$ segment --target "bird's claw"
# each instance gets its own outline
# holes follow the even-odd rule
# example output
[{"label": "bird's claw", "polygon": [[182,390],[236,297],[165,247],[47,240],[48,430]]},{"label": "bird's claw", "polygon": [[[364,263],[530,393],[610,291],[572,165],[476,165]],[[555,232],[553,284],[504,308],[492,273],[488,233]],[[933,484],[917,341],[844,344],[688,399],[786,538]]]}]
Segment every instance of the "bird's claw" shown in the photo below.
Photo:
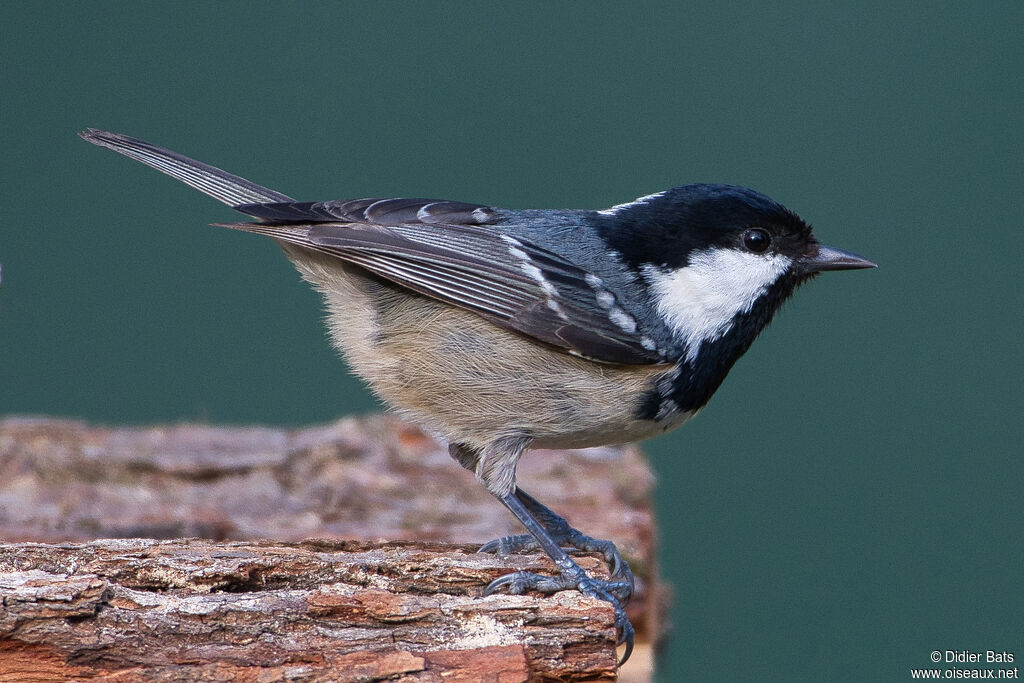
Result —
[{"label": "bird's claw", "polygon": [[630,568],[613,542],[606,540],[596,539],[585,535],[574,530],[567,540],[568,544],[582,552],[602,554],[609,569],[611,582],[628,584],[629,590],[621,598],[625,604],[630,598],[634,588],[634,578]]},{"label": "bird's claw", "polygon": [[[613,542],[589,537],[570,527],[563,532],[554,534],[556,542],[571,554],[584,553],[602,554],[610,573],[610,584],[623,585],[616,588],[614,594],[624,603],[629,601],[634,590],[634,578],[631,570]],[[506,536],[492,540],[479,548],[478,552],[496,554],[500,556],[540,550],[540,546],[533,537],[527,534]]]},{"label": "bird's claw", "polygon": [[578,589],[586,595],[610,602],[615,609],[615,622],[618,636],[617,645],[625,644],[626,649],[618,664],[622,666],[632,653],[634,643],[635,631],[623,607],[624,601],[619,601],[618,596],[623,589],[628,589],[631,596],[632,590],[632,585],[619,582],[604,581],[586,577],[578,585]]},{"label": "bird's claw", "polygon": [[634,648],[635,632],[634,628],[627,618],[619,619],[617,614],[616,622],[618,637],[617,646],[625,645],[625,650],[618,662],[618,666],[622,666],[630,657]]},{"label": "bird's claw", "polygon": [[632,584],[628,582],[598,580],[585,575],[580,578],[569,573],[550,576],[520,571],[504,575],[492,581],[484,590],[482,594],[488,596],[506,587],[510,594],[522,594],[531,590],[546,594],[550,594],[563,590],[576,589],[588,596],[609,602],[615,608],[615,623],[617,631],[617,645],[625,645],[625,652],[619,663],[620,667],[631,656],[636,632],[630,622],[623,606],[625,601],[621,596],[626,594],[626,600],[632,593]]},{"label": "bird's claw", "polygon": [[483,553],[491,553],[501,556],[539,550],[539,545],[533,537],[527,534],[513,535],[501,537],[488,542],[479,548],[478,552]]}]

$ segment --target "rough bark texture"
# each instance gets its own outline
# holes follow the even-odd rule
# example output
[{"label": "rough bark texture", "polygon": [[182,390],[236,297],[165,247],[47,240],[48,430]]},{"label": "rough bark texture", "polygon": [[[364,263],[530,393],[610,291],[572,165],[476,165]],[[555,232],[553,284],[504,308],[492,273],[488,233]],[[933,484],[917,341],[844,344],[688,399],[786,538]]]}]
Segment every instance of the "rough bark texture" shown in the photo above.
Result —
[{"label": "rough bark texture", "polygon": [[[72,421],[14,418],[0,421],[0,537],[9,542],[0,546],[0,681],[87,679],[118,680],[409,680],[439,681],[602,680],[616,676],[612,612],[606,604],[567,590],[554,596],[478,596],[489,581],[512,570],[551,571],[551,564],[540,554],[499,558],[474,552],[479,544],[496,536],[520,532],[510,515],[449,458],[442,444],[392,417],[369,417],[298,430],[183,425],[132,429],[103,428]],[[621,680],[643,680],[648,672],[651,642],[660,634],[665,591],[657,581],[649,470],[638,450],[609,448],[570,452],[528,452],[520,468],[522,486],[590,535],[615,540],[637,573],[637,589],[629,611],[638,632],[638,651],[621,672]],[[603,561],[581,557],[587,570],[605,576]],[[212,540],[154,541],[194,536]]]},{"label": "rough bark texture", "polygon": [[179,680],[383,680],[396,676],[418,681],[461,680],[452,671],[469,680],[520,681],[531,677],[570,680],[614,677],[614,627],[609,609],[574,592],[563,592],[547,599],[504,595],[479,598],[480,588],[493,578],[514,569],[542,570],[545,564],[535,557],[499,558],[477,554],[472,546],[335,542],[295,544],[189,541],[156,541],[132,539],[61,545],[20,543],[0,546],[0,589],[4,596],[0,618],[0,668],[10,680],[104,677],[120,681]]}]

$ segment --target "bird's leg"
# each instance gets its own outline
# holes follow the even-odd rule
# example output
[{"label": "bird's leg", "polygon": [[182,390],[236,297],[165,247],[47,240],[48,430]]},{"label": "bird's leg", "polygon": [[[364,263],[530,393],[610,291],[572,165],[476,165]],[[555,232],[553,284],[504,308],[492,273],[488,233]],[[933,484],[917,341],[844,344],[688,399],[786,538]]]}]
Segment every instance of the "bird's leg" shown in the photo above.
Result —
[{"label": "bird's leg", "polygon": [[[536,521],[540,523],[556,543],[564,549],[603,555],[608,566],[612,581],[623,586],[616,594],[623,604],[628,602],[634,590],[634,578],[629,566],[611,541],[591,538],[569,525],[565,519],[538,501],[520,488],[515,486],[514,494],[524,505]],[[541,546],[533,536],[528,534],[501,537],[484,544],[479,551],[500,555],[539,550]],[[449,449],[451,456],[467,469],[475,472],[481,459],[481,452],[459,444],[450,444]]]},{"label": "bird's leg", "polygon": [[[505,587],[512,594],[520,594],[532,590],[547,594],[573,589],[610,603],[615,608],[615,620],[619,644],[625,644],[626,648],[620,664],[628,659],[633,649],[634,630],[625,612],[620,594],[632,590],[631,583],[600,580],[589,576],[566,552],[531,512],[515,487],[515,467],[529,440],[516,437],[507,437],[495,441],[479,453],[460,445],[449,446],[452,456],[468,469],[473,464],[478,477],[493,495],[501,501],[524,526],[529,534],[554,563],[559,571],[558,576],[549,576],[526,572],[516,572],[499,577],[486,586],[483,595],[489,595]],[[536,505],[538,515],[559,519],[570,529],[565,521],[526,494],[521,494]]]},{"label": "bird's leg", "polygon": [[[622,590],[615,593],[623,604],[628,602],[634,590],[634,578],[628,563],[624,560],[613,542],[590,537],[569,525],[565,519],[545,506],[520,488],[516,487],[514,494],[530,513],[544,528],[555,542],[564,549],[574,549],[581,552],[602,554],[608,566],[612,581],[622,586]],[[503,537],[488,542],[480,548],[479,552],[491,552],[501,555],[536,550],[541,547],[532,535],[523,534]]]},{"label": "bird's leg", "polygon": [[491,582],[485,589],[483,595],[489,595],[506,586],[510,593],[519,594],[532,590],[547,594],[565,590],[575,589],[590,597],[594,597],[611,603],[615,610],[615,620],[618,636],[618,644],[625,644],[626,649],[620,661],[620,665],[628,659],[632,652],[634,641],[634,630],[617,595],[625,588],[623,584],[592,578],[571,559],[540,523],[535,520],[521,500],[513,492],[498,498],[519,520],[536,540],[541,549],[551,558],[560,573],[556,576],[548,576],[522,571],[504,575]]}]

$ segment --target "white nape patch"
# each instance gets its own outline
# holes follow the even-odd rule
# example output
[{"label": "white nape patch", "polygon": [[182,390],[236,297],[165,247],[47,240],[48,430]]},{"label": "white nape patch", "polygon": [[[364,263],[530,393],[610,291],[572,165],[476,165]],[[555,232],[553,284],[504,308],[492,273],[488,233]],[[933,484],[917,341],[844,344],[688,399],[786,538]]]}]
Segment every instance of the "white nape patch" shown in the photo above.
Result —
[{"label": "white nape patch", "polygon": [[639,197],[632,201],[616,205],[606,209],[600,210],[597,213],[604,215],[614,215],[623,210],[632,207],[644,204],[651,200],[659,197],[665,194],[665,191],[659,192]]},{"label": "white nape patch", "polygon": [[729,331],[736,316],[750,311],[755,302],[791,265],[792,259],[781,255],[760,255],[733,249],[719,248],[691,253],[688,266],[666,272],[654,266],[645,267],[644,274],[654,294],[657,309],[672,329],[684,342],[687,348],[687,361],[696,359],[702,343],[716,340]]}]

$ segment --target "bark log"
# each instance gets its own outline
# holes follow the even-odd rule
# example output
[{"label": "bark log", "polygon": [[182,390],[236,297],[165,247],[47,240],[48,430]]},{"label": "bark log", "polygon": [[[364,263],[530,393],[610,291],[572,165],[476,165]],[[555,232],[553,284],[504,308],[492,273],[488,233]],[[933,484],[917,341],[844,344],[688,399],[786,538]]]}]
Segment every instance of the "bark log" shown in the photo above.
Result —
[{"label": "bark log", "polygon": [[[569,590],[552,596],[479,596],[487,582],[512,570],[551,572],[547,558],[532,554],[500,558],[474,552],[480,543],[518,530],[512,518],[432,438],[395,418],[367,417],[298,430],[192,425],[119,429],[48,419],[9,418],[0,422],[0,536],[9,542],[0,546],[0,680],[354,680],[457,681],[610,680],[616,677],[613,616],[608,605]],[[656,573],[650,472],[636,448],[527,453],[520,468],[522,486],[592,536],[614,539],[637,573],[637,591],[629,611],[638,632],[638,650],[619,680],[644,680],[649,673],[650,645],[660,636],[665,592]],[[600,558],[580,557],[580,564],[597,576],[607,575]],[[190,535],[211,540],[179,540]]]}]

